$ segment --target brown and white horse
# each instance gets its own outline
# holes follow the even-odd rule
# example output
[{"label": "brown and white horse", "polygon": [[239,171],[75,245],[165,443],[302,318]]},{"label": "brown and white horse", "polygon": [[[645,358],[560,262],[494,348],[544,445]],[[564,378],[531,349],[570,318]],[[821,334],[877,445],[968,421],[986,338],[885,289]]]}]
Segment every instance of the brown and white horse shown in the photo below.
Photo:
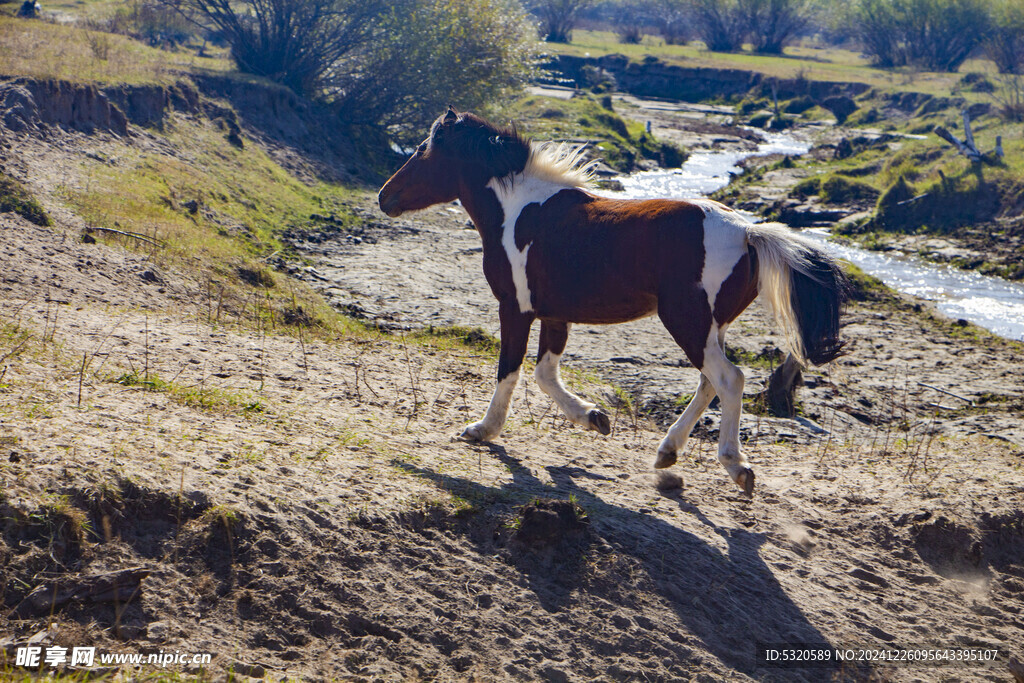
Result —
[{"label": "brown and white horse", "polygon": [[694,425],[717,392],[721,402],[719,459],[735,483],[750,495],[755,477],[740,449],[739,432],[744,376],[724,354],[723,341],[727,326],[760,294],[778,319],[798,360],[821,364],[840,356],[839,318],[847,283],[838,265],[812,242],[780,224],[753,224],[729,208],[709,200],[616,200],[588,193],[589,167],[581,164],[579,150],[539,145],[522,138],[515,129],[499,128],[474,115],[450,109],[434,123],[429,136],[379,191],[379,206],[389,217],[459,199],[482,237],[484,274],[499,304],[500,346],[496,389],[483,420],[468,425],[461,436],[485,442],[498,436],[505,422],[534,319],[541,322],[535,380],[574,423],[607,435],[611,425],[607,414],[567,390],[559,378],[559,364],[572,323],[605,324],[625,322],[656,313],[701,375],[694,397],[660,443],[654,467],[673,466]]}]

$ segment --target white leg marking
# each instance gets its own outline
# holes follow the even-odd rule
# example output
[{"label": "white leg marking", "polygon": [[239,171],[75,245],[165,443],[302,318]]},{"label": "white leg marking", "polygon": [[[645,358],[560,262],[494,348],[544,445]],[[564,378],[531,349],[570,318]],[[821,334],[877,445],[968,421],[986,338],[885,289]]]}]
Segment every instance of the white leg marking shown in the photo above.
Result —
[{"label": "white leg marking", "polygon": [[547,351],[535,368],[535,379],[539,387],[553,399],[571,421],[586,428],[591,427],[587,412],[596,408],[595,404],[586,402],[567,390],[560,379],[559,362],[562,354],[557,354]]},{"label": "white leg marking", "polygon": [[521,250],[516,247],[515,227],[519,217],[525,207],[535,203],[541,204],[559,191],[566,189],[566,185],[535,177],[518,174],[510,182],[502,183],[493,178],[487,185],[495,194],[502,208],[503,214],[502,244],[510,265],[520,312],[525,313],[533,310],[532,297],[526,271],[528,252],[532,242],[528,244]]},{"label": "white leg marking", "polygon": [[740,449],[739,429],[744,381],[743,372],[727,359],[723,350],[719,344],[717,326],[713,324],[705,349],[703,372],[713,384],[720,398],[721,406],[721,418],[719,434],[719,460],[729,473],[731,478],[739,484],[738,477],[749,465]]},{"label": "white leg marking", "polygon": [[[683,413],[669,429],[659,446],[656,466],[665,467],[675,463],[677,454],[684,449],[693,428],[716,394],[714,386],[705,374],[701,372],[697,388],[693,396]],[[717,336],[719,347],[723,346],[727,323],[718,329]]]},{"label": "white leg marking", "polygon": [[490,441],[499,435],[506,421],[512,401],[513,393],[518,381],[520,371],[517,369],[498,382],[484,418],[480,421],[467,425],[462,434],[462,438],[477,441]]},{"label": "white leg marking", "polygon": [[670,428],[659,446],[658,452],[660,461],[664,457],[674,459],[677,453],[683,450],[692,431],[697,422],[715,395],[715,390],[709,379],[702,373],[696,390],[693,397],[682,414]]}]

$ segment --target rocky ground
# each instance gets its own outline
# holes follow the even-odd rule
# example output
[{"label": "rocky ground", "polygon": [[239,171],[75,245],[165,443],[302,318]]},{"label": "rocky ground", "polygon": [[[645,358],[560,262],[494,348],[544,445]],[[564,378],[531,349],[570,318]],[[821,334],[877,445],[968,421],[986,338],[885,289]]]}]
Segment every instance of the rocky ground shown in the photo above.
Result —
[{"label": "rocky ground", "polygon": [[[1007,665],[923,668],[861,663],[798,669],[769,668],[755,656],[757,643],[1000,648],[1022,658],[1024,559],[1021,410],[1024,382],[1018,347],[915,311],[915,302],[884,298],[853,305],[845,325],[851,355],[806,377],[803,420],[744,417],[744,440],[759,481],[754,500],[743,499],[714,459],[715,409],[671,476],[655,476],[650,466],[660,433],[697,377],[653,319],[608,329],[577,327],[570,342],[575,389],[612,407],[615,430],[605,438],[566,423],[529,379],[517,390],[515,414],[495,444],[471,445],[452,438],[485,408],[493,381],[494,353],[401,332],[456,322],[495,332],[494,308],[479,273],[479,244],[459,207],[448,206],[395,222],[377,215],[367,195],[364,226],[347,234],[291,236],[313,262],[288,266],[337,305],[393,330],[334,336],[272,327],[240,309],[221,314],[199,284],[171,267],[155,271],[146,256],[80,240],[79,226],[59,215],[56,228],[41,228],[5,214],[0,221],[0,483],[3,675],[19,675],[9,654],[28,641],[122,652],[211,652],[213,666],[186,676],[221,680],[227,670],[270,680],[1007,680]],[[769,321],[756,309],[735,325],[729,339],[751,359],[776,342]],[[745,369],[751,394],[768,370],[756,364]],[[156,666],[123,667],[120,676],[157,676]],[[975,408],[920,383],[972,399]],[[44,152],[24,163],[46,164]]]}]

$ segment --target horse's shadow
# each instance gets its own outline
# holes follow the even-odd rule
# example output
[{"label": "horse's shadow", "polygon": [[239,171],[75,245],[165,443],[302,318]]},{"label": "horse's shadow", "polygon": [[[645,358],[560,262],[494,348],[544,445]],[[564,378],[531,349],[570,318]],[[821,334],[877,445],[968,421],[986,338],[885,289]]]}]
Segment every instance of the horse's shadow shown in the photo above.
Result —
[{"label": "horse's shadow", "polygon": [[[577,478],[618,481],[577,467],[547,466],[554,485],[546,484],[500,446],[490,444],[488,450],[512,472],[513,481],[496,487],[414,466],[402,465],[407,471],[430,480],[453,494],[478,499],[525,501],[533,497],[572,498],[588,513],[596,538],[590,551],[622,556],[647,572],[639,581],[662,596],[693,635],[699,638],[707,649],[727,665],[758,679],[776,679],[788,672],[759,665],[756,654],[757,643],[787,643],[831,647],[829,642],[788,596],[757,550],[767,541],[765,534],[720,527],[706,517],[694,503],[680,499],[680,510],[692,514],[723,538],[728,548],[724,552],[703,539],[657,517],[613,504],[575,483]],[[576,591],[593,591],[607,600],[629,602],[628,587],[597,583],[582,570],[582,564],[569,557],[557,564],[527,572],[529,586],[545,609],[553,612],[569,606]],[[611,588],[616,595],[601,595],[601,588]]]}]

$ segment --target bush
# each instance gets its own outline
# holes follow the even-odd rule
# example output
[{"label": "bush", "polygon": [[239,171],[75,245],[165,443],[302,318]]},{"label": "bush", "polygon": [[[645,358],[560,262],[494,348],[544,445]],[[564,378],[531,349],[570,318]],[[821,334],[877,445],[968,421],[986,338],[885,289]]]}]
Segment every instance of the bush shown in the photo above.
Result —
[{"label": "bush", "polygon": [[540,35],[545,42],[566,43],[571,42],[572,31],[581,12],[592,4],[592,0],[527,0],[524,4],[528,10],[540,20],[539,31]]},{"label": "bush", "polygon": [[724,52],[737,51],[742,47],[749,25],[742,6],[738,0],[692,0],[691,10],[694,31],[705,44],[708,50]]},{"label": "bush", "polygon": [[985,0],[857,0],[850,15],[851,29],[878,67],[913,66],[935,71],[955,72],[979,45],[989,31],[991,20]]},{"label": "bush", "polygon": [[532,77],[536,52],[535,33],[517,0],[404,0],[403,7],[392,6],[386,15],[379,18],[378,36],[357,60],[346,60],[326,84],[327,93],[347,120],[387,126],[394,137],[402,143],[418,142],[435,117],[451,102],[461,109],[487,113],[497,108]]},{"label": "bush", "polygon": [[740,0],[740,9],[749,33],[749,38],[756,52],[770,54],[781,54],[785,45],[807,28],[811,22],[811,3],[807,0]]},{"label": "bush", "polygon": [[1017,0],[995,0],[993,8],[993,25],[985,44],[986,55],[995,63],[1000,73],[1007,74],[1024,74],[1024,6]]},{"label": "bush", "polygon": [[401,144],[418,141],[433,119],[449,103],[474,111],[497,105],[532,75],[535,56],[533,29],[517,0],[399,0],[383,3],[372,0],[240,0],[236,4],[220,0],[164,0],[201,17],[206,24],[219,30],[231,46],[231,55],[241,71],[266,77],[308,97],[332,102],[345,122],[383,127]]}]

